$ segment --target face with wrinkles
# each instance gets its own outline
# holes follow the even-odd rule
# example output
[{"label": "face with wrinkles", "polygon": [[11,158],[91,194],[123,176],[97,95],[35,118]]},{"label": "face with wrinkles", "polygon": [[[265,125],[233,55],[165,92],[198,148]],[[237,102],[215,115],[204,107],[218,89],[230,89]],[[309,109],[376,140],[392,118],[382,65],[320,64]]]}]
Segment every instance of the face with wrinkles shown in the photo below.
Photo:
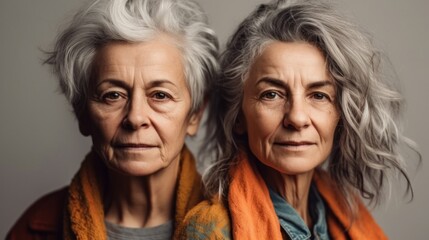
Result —
[{"label": "face with wrinkles", "polygon": [[260,56],[256,58],[250,69],[248,77],[245,82],[242,109],[245,125],[245,131],[248,137],[248,142],[251,152],[264,164],[283,174],[295,175],[312,171],[328,157],[332,149],[335,130],[339,120],[339,112],[336,106],[336,94],[334,82],[327,70],[325,59],[319,49],[308,43],[298,42],[289,43],[281,42],[272,42],[264,50]]},{"label": "face with wrinkles", "polygon": [[125,174],[137,176],[148,175],[168,167],[173,163],[178,163],[186,135],[194,135],[197,131],[200,118],[200,114],[190,114],[191,104],[190,94],[185,79],[182,54],[168,37],[159,37],[148,42],[138,43],[110,42],[98,50],[94,67],[95,73],[91,88],[91,94],[87,104],[87,113],[85,121],[80,121],[82,132],[92,137],[94,149],[110,168]]}]

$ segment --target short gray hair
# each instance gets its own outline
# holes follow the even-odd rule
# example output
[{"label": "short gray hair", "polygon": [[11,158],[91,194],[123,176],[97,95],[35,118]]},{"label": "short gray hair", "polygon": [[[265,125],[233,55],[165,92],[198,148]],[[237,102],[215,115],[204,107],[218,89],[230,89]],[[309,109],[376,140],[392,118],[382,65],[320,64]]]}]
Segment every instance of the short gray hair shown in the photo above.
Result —
[{"label": "short gray hair", "polygon": [[352,189],[357,189],[363,197],[378,203],[382,197],[381,190],[387,177],[386,173],[390,169],[398,170],[406,179],[407,187],[406,192],[412,194],[412,188],[404,167],[404,162],[399,151],[399,145],[405,142],[415,151],[414,143],[402,135],[399,125],[399,121],[403,100],[399,92],[388,78],[384,76],[380,67],[382,56],[372,43],[370,37],[340,14],[329,4],[324,1],[311,0],[307,1],[277,1],[261,5],[241,23],[227,44],[225,52],[221,55],[221,71],[216,94],[217,100],[210,105],[208,132],[206,143],[207,148],[214,151],[215,160],[204,175],[204,181],[208,194],[226,196],[229,180],[229,169],[236,164],[239,147],[246,141],[245,137],[235,134],[233,130],[241,110],[244,82],[254,59],[263,51],[265,46],[274,41],[289,42],[307,42],[319,48],[325,56],[328,70],[334,79],[336,85],[338,99],[337,106],[341,113],[341,119],[335,134],[334,147],[327,163],[327,169],[333,180],[337,182],[348,203],[351,213],[356,209]]},{"label": "short gray hair", "polygon": [[191,113],[199,110],[205,101],[216,77],[218,69],[218,41],[213,30],[208,26],[206,16],[199,5],[191,0],[96,0],[90,2],[80,10],[76,14],[71,22],[59,35],[53,51],[48,53],[46,63],[52,65],[53,70],[59,80],[61,90],[72,105],[77,116],[81,114],[86,102],[89,83],[92,76],[92,65],[98,48],[111,41],[142,42],[147,41],[161,33],[171,36],[177,43],[183,55],[187,85],[191,96],[192,102]]}]

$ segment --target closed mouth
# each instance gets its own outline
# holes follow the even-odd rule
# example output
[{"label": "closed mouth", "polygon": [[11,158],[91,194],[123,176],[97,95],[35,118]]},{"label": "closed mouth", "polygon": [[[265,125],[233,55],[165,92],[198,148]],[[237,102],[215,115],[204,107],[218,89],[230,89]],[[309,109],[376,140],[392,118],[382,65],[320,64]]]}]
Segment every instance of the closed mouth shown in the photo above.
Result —
[{"label": "closed mouth", "polygon": [[273,144],[277,145],[293,147],[308,146],[316,144],[314,142],[304,141],[282,141],[280,142],[276,142]]},{"label": "closed mouth", "polygon": [[148,144],[134,143],[119,143],[114,145],[117,148],[123,148],[136,149],[153,148],[157,146]]}]

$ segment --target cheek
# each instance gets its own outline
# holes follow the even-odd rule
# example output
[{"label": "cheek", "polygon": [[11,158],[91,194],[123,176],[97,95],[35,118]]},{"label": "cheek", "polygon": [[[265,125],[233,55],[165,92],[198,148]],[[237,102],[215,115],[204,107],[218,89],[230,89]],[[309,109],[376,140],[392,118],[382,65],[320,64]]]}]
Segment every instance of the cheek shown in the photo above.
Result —
[{"label": "cheek", "polygon": [[177,112],[179,113],[174,113],[167,115],[158,116],[156,120],[154,117],[152,123],[155,128],[157,133],[164,143],[171,146],[183,144],[184,140],[186,136],[186,131],[188,126],[188,122],[186,116],[186,112],[182,113],[183,112]]},{"label": "cheek", "polygon": [[272,126],[256,121],[251,121],[253,122],[248,122],[247,125],[248,126],[247,130],[249,141],[254,142],[262,142],[268,140],[273,133],[273,131],[276,129],[272,129]]},{"label": "cheek", "polygon": [[277,111],[272,111],[266,108],[265,109],[257,108],[250,109],[246,109],[245,113],[246,125],[250,144],[255,144],[259,143],[260,144],[264,142],[269,142],[269,140],[275,133],[278,127],[282,120],[281,114]]},{"label": "cheek", "polygon": [[317,118],[318,123],[317,126],[320,132],[321,137],[327,142],[331,145],[332,145],[336,129],[339,121],[339,117],[336,111],[330,111],[319,115]]},{"label": "cheek", "polygon": [[91,129],[91,137],[97,141],[93,143],[107,142],[111,141],[115,135],[122,121],[122,119],[119,113],[105,113],[93,109],[90,113]]}]

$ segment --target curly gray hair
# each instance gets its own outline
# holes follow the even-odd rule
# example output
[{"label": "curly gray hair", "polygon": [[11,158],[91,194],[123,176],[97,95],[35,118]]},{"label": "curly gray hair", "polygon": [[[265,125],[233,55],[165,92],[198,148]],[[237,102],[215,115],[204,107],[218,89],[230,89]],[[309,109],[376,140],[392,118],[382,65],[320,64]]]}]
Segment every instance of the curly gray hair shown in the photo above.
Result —
[{"label": "curly gray hair", "polygon": [[214,152],[215,161],[204,174],[204,182],[209,195],[225,195],[227,191],[230,167],[237,163],[238,146],[246,141],[243,136],[235,134],[233,130],[241,110],[243,91],[243,85],[253,61],[269,43],[274,41],[289,42],[307,42],[319,48],[325,55],[328,70],[335,81],[338,99],[337,106],[341,113],[341,119],[335,134],[334,147],[327,163],[327,168],[333,180],[337,182],[353,213],[355,204],[352,189],[357,189],[363,197],[378,203],[382,198],[381,190],[387,179],[387,173],[389,169],[397,170],[405,177],[407,184],[406,192],[413,196],[411,185],[404,167],[404,162],[399,152],[399,146],[403,141],[415,150],[414,143],[401,134],[399,121],[403,100],[400,94],[382,73],[381,66],[381,54],[373,45],[369,37],[355,25],[349,22],[330,5],[323,1],[311,0],[309,1],[277,1],[261,5],[241,23],[227,44],[226,49],[221,58],[221,73],[216,89],[217,100],[210,105],[209,120],[207,131],[206,147]]},{"label": "curly gray hair", "polygon": [[46,63],[52,65],[53,70],[59,80],[61,90],[72,105],[77,117],[82,113],[86,102],[89,83],[92,76],[92,65],[98,48],[111,41],[142,42],[149,40],[161,33],[169,35],[175,40],[183,55],[187,85],[192,99],[191,114],[201,108],[216,78],[218,70],[218,41],[213,30],[208,27],[206,16],[199,5],[191,0],[96,0],[90,2],[77,13],[69,25],[59,35],[53,51],[48,53]]}]

